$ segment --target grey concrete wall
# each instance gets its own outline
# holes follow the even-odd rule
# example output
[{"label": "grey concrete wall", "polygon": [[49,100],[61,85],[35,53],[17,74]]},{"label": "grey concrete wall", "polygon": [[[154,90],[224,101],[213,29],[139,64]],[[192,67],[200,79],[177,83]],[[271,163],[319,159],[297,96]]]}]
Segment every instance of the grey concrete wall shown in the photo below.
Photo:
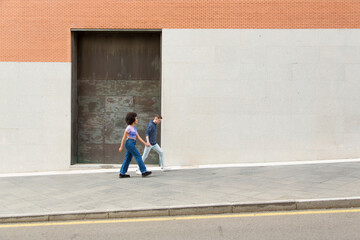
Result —
[{"label": "grey concrete wall", "polygon": [[[164,29],[162,33],[162,124],[162,145],[167,165],[190,165],[263,162],[273,162],[305,160],[360,158],[360,29],[330,30],[210,30]],[[0,173],[58,170],[68,169],[70,165],[71,133],[71,63],[32,63],[0,62]]]},{"label": "grey concrete wall", "polygon": [[210,30],[164,29],[162,35],[162,110],[164,117],[162,124],[162,146],[165,152],[167,165],[186,165],[230,163],[271,162],[330,159],[359,158],[360,152],[360,29],[330,30],[313,29],[307,30]]},{"label": "grey concrete wall", "polygon": [[0,62],[0,110],[1,114],[0,121],[0,173],[39,171],[58,170],[63,170],[68,169],[70,162],[70,146],[71,124],[70,120],[71,98],[71,63],[32,63],[10,62]]}]

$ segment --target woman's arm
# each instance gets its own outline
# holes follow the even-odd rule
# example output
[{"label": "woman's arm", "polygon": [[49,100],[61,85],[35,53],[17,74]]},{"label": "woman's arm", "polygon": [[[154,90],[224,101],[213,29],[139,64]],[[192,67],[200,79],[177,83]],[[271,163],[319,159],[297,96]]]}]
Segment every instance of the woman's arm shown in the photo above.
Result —
[{"label": "woman's arm", "polygon": [[120,153],[123,149],[123,146],[126,138],[128,134],[125,130],[124,133],[121,143],[119,150]]},{"label": "woman's arm", "polygon": [[139,140],[146,146],[149,147],[150,145],[150,144],[145,142],[140,136],[137,132],[137,135],[136,135]]}]

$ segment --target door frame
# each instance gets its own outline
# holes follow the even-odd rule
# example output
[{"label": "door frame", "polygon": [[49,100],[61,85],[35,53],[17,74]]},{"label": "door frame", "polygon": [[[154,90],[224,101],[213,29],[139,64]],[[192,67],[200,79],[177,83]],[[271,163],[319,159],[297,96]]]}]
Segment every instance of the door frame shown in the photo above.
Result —
[{"label": "door frame", "polygon": [[78,32],[83,32],[87,31],[92,32],[160,32],[160,63],[161,61],[160,68],[160,92],[162,96],[162,29],[92,29],[70,28],[71,34],[71,159],[70,157],[71,163],[69,164],[73,165],[78,163],[78,112],[77,89],[78,91],[77,80],[77,63],[78,59],[77,55],[78,49]]}]

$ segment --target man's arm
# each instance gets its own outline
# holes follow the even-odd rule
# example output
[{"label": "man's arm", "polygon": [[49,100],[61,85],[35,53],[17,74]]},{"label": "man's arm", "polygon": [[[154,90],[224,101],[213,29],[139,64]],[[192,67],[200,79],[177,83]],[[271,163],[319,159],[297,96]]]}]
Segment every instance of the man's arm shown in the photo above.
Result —
[{"label": "man's arm", "polygon": [[150,122],[147,126],[146,131],[145,132],[147,138],[151,132],[152,128],[152,125],[150,125]]},{"label": "man's arm", "polygon": [[148,146],[150,146],[149,135],[151,132],[152,127],[149,123],[148,126],[147,126],[145,134],[146,134],[146,146],[150,147]]}]

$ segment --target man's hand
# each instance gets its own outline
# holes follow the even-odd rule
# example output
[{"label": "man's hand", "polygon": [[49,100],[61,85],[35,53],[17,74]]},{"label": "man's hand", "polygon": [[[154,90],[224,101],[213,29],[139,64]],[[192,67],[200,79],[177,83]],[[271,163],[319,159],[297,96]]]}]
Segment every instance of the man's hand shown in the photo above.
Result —
[{"label": "man's hand", "polygon": [[145,144],[146,147],[150,147],[151,146],[149,141],[149,137],[147,134]]}]

